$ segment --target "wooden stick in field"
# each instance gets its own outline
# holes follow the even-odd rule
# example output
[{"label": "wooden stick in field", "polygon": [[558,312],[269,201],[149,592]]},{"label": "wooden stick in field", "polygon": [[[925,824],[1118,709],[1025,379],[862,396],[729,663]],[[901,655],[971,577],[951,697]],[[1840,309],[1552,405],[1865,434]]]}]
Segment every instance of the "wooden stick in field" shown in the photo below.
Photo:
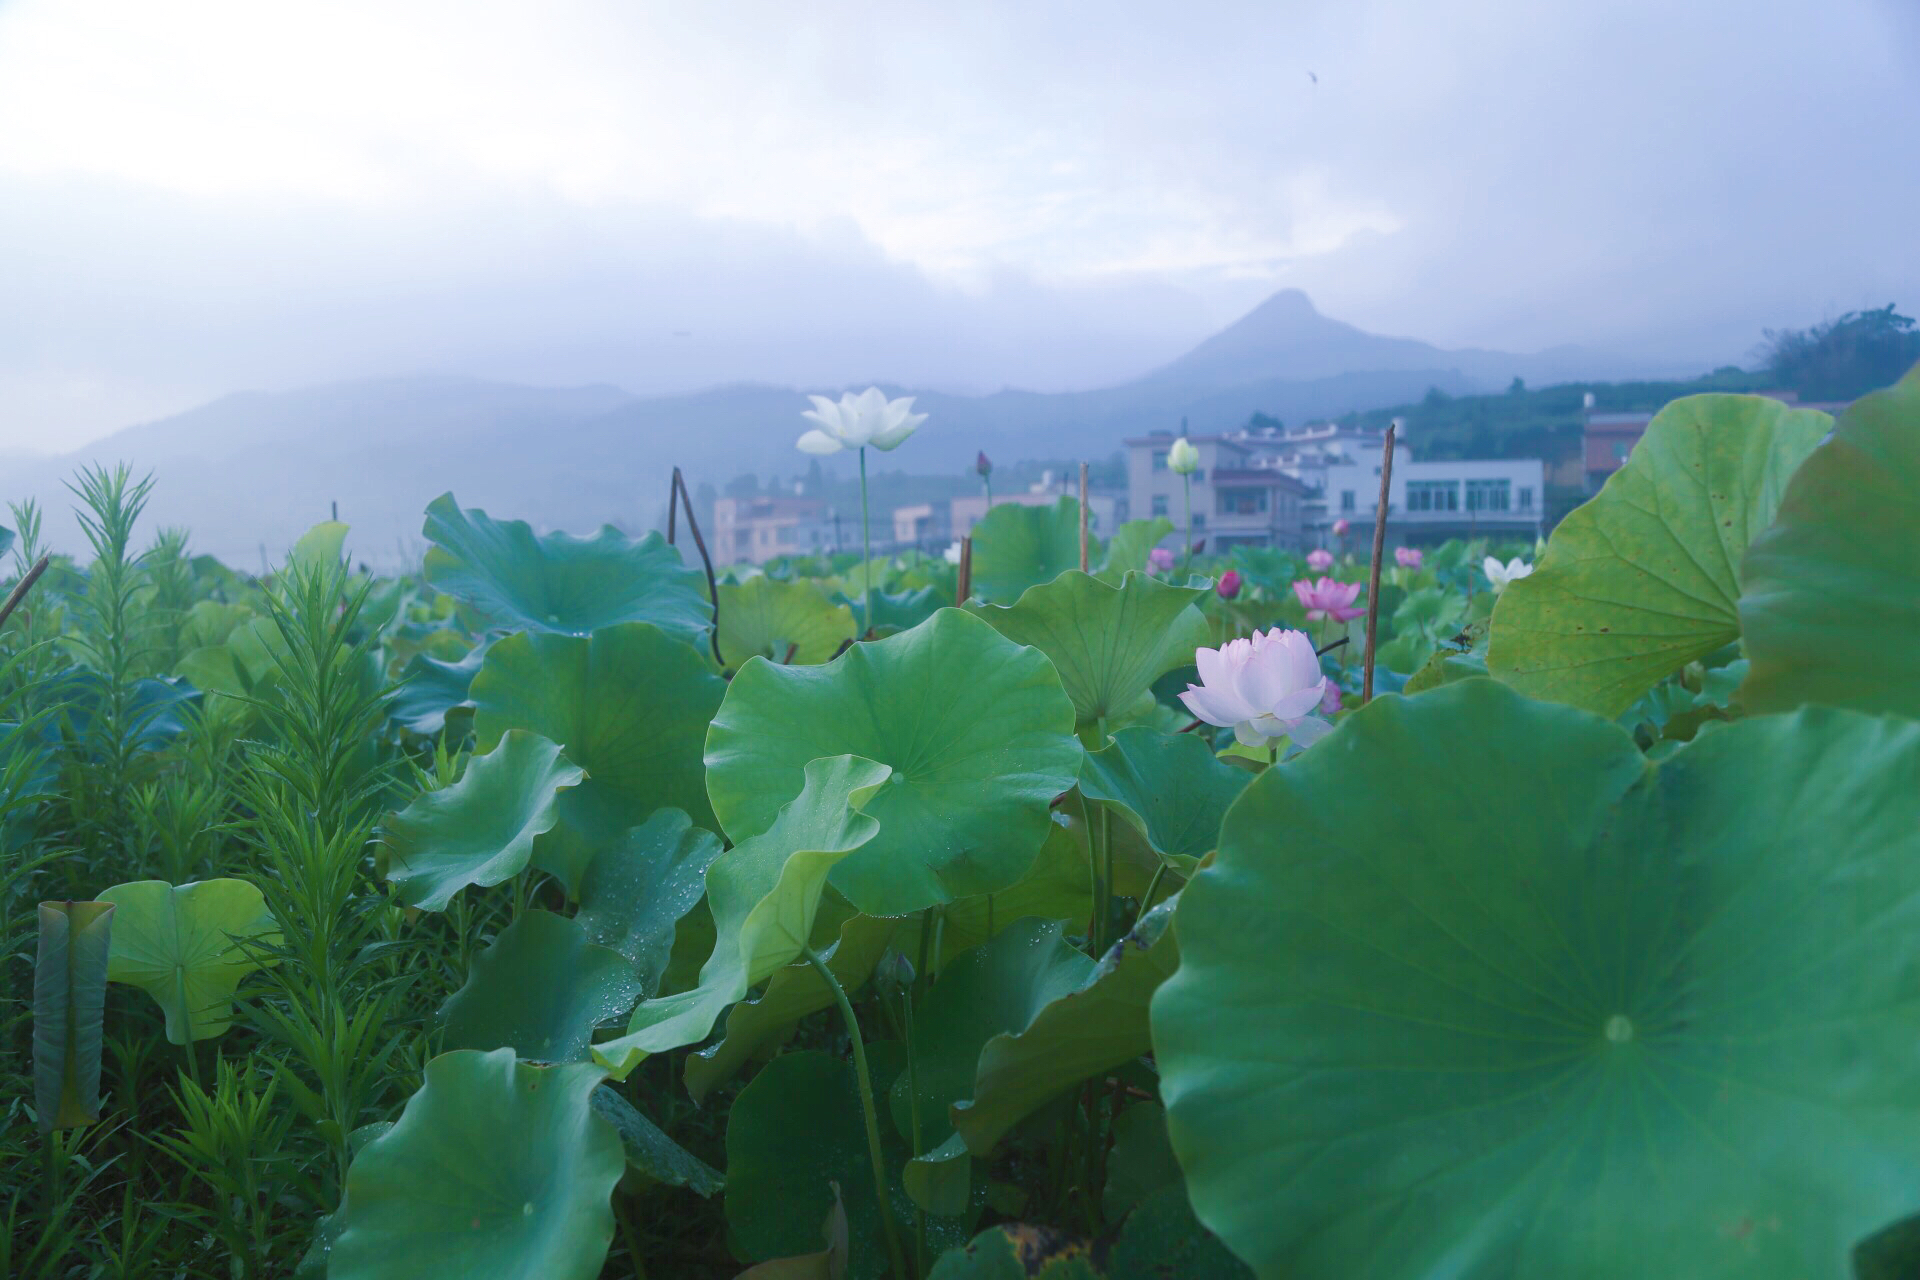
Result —
[{"label": "wooden stick in field", "polygon": [[971,591],[971,567],[972,545],[971,535],[961,538],[961,546],[956,597],[956,604],[963,606],[970,597]]},{"label": "wooden stick in field", "polygon": [[0,605],[0,626],[4,626],[6,621],[19,605],[33,585],[46,571],[50,564],[50,555],[43,555],[27,572],[8,595],[4,603]]},{"label": "wooden stick in field", "polygon": [[1364,661],[1362,705],[1370,701],[1373,693],[1378,613],[1378,599],[1396,431],[1396,424],[1390,424],[1385,433],[1380,487],[1373,540],[1369,586]]},{"label": "wooden stick in field", "polygon": [[1089,566],[1088,463],[1082,462],[1079,468],[1079,565],[1082,572],[1088,572]]}]

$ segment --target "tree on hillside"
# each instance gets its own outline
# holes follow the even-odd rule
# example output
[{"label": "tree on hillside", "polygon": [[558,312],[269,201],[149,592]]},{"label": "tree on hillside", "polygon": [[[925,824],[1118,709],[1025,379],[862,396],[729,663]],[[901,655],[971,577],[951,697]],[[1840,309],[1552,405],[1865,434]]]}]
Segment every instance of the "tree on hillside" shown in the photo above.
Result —
[{"label": "tree on hillside", "polygon": [[1766,369],[1775,380],[1810,400],[1850,400],[1896,381],[1920,359],[1920,335],[1913,318],[1897,314],[1892,304],[1883,308],[1849,313],[1803,330],[1766,330],[1763,351]]}]

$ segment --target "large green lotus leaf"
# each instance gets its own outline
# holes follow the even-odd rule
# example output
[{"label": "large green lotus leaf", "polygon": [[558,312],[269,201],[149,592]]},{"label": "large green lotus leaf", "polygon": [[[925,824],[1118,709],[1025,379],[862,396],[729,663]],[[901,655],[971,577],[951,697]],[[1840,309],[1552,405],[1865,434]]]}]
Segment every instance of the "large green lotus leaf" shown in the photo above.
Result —
[{"label": "large green lotus leaf", "polygon": [[865,618],[865,597],[857,593],[845,598],[845,602],[862,634],[880,636],[910,629],[923,622],[940,608],[951,603],[951,592],[929,586],[897,593],[875,592],[873,599],[873,617],[870,625]]},{"label": "large green lotus leaf", "polygon": [[239,879],[223,878],[175,886],[156,880],[120,884],[101,893],[98,901],[115,905],[107,980],[141,987],[163,1008],[167,1039],[175,1045],[218,1036],[231,1024],[233,995],[242,978],[264,965],[258,950],[279,942],[279,931],[258,887]]},{"label": "large green lotus leaf", "polygon": [[1254,775],[1219,760],[1205,741],[1195,734],[1167,734],[1145,728],[1129,728],[1114,735],[1110,746],[1087,755],[1081,777],[1081,791],[1090,800],[1110,807],[1139,832],[1154,852],[1187,875],[1200,858],[1215,849],[1223,816]]},{"label": "large green lotus leaf", "polygon": [[1143,572],[1147,570],[1152,549],[1175,531],[1173,524],[1163,516],[1150,519],[1130,521],[1121,525],[1107,545],[1105,557],[1098,575],[1102,580],[1118,585],[1129,572]]},{"label": "large green lotus leaf", "polygon": [[1920,366],[1895,387],[1857,401],[1843,416],[1833,439],[1811,457],[1790,484],[1774,525],[1754,543],[1744,566],[1746,589],[1740,609],[1752,669],[1739,697],[1751,711],[1771,711],[1815,703],[1920,717]]},{"label": "large green lotus leaf", "polygon": [[836,864],[873,839],[880,825],[862,811],[889,779],[887,766],[849,755],[810,761],[801,793],[781,809],[770,829],[733,846],[713,863],[707,872],[707,894],[715,925],[715,944],[696,987],[642,1003],[634,1012],[627,1035],[595,1046],[595,1057],[623,1077],[646,1055],[704,1040],[723,1011],[784,966],[802,956],[809,942],[829,873]]},{"label": "large green lotus leaf", "polygon": [[844,604],[836,604],[812,581],[780,581],[759,575],[743,583],[722,585],[719,589],[721,619],[720,642],[722,660],[728,668],[737,668],[756,655],[780,663],[815,664],[829,661],[855,634],[854,612]]},{"label": "large green lotus leaf", "polygon": [[382,836],[387,855],[388,875],[405,905],[439,912],[466,885],[490,886],[507,881],[527,866],[536,838],[556,825],[560,794],[583,781],[584,771],[568,761],[554,741],[517,729],[504,734],[487,754],[471,757],[461,778],[444,788],[420,795],[386,823]]},{"label": "large green lotus leaf", "polygon": [[[956,1131],[949,1107],[974,1095],[976,1065],[990,1040],[1027,1029],[1047,1006],[1084,987],[1096,962],[1064,941],[1062,921],[1027,918],[1014,922],[980,947],[966,952],[947,965],[915,1010],[912,1051],[914,1073],[901,1075],[889,1099],[895,1127],[903,1137],[913,1135],[917,1118],[921,1166],[947,1164],[963,1171],[967,1149],[959,1144],[942,1149]],[[922,1167],[908,1171],[908,1187],[922,1203],[930,1203],[924,1187],[943,1180],[942,1173]],[[963,1180],[957,1189],[963,1207],[966,1188]]]},{"label": "large green lotus leaf", "polygon": [[1820,708],[1722,725],[1655,765],[1614,725],[1573,708],[1529,700],[1493,680],[1467,680],[1411,698],[1382,699],[1345,720],[1315,751],[1258,779],[1229,814],[1217,860],[1188,884],[1176,915],[1182,965],[1153,998],[1153,1038],[1174,1142],[1199,1216],[1264,1277],[1412,1280],[1443,1274],[1605,1280],[1644,1275],[1710,1280],[1842,1280],[1853,1243],[1914,1208],[1920,1122],[1913,1027],[1920,973],[1920,724]]},{"label": "large green lotus leaf", "polygon": [[[684,1072],[685,1085],[695,1103],[702,1103],[712,1090],[733,1077],[746,1063],[787,1039],[800,1018],[833,1006],[836,998],[810,962],[803,960],[775,971],[759,998],[735,1004],[727,1015],[723,1038],[713,1046],[687,1057]],[[892,941],[898,924],[895,920],[855,915],[841,923],[836,943],[819,953],[843,989],[851,993],[864,985]]]},{"label": "large green lotus leaf", "polygon": [[[785,1052],[770,1062],[735,1098],[728,1117],[726,1211],[732,1245],[754,1260],[796,1256],[819,1248],[821,1223],[833,1205],[835,1183],[847,1217],[850,1280],[873,1280],[885,1271],[887,1252],[880,1224],[856,1073],[851,1062],[821,1051]],[[910,1155],[905,1143],[884,1121],[880,1124],[882,1155],[890,1178],[889,1203],[904,1246],[912,1249],[914,1208],[895,1175]],[[868,1043],[867,1054],[876,1094],[888,1090],[905,1067],[905,1055],[896,1042]],[[929,1251],[935,1253],[966,1240],[964,1219],[930,1214],[926,1220]]]},{"label": "large green lotus leaf", "polygon": [[1662,677],[1740,637],[1738,570],[1749,543],[1771,521],[1789,480],[1832,425],[1828,416],[1761,397],[1713,394],[1678,399],[1656,415],[1628,461],[1593,499],[1568,515],[1554,532],[1536,572],[1506,588],[1494,609],[1487,663],[1492,674],[1522,692],[1616,717]]},{"label": "large green lotus leaf", "polygon": [[450,492],[430,503],[423,532],[433,544],[425,558],[425,577],[436,588],[465,600],[501,624],[581,636],[617,623],[646,622],[682,638],[702,636],[712,625],[712,609],[701,572],[684,564],[678,550],[653,531],[637,541],[606,525],[592,539],[556,532],[537,537],[524,521],[495,521],[478,509],[460,509]]},{"label": "large green lotus leaf", "polygon": [[609,1200],[626,1164],[619,1138],[590,1102],[604,1073],[583,1063],[543,1067],[517,1062],[511,1049],[490,1052],[456,1051],[437,1056],[426,1067],[424,1085],[407,1103],[394,1127],[365,1147],[351,1163],[346,1186],[347,1225],[328,1259],[328,1280],[436,1280],[485,1276],[490,1280],[589,1280],[600,1275],[615,1226]]},{"label": "large green lotus leaf", "polygon": [[346,522],[326,521],[313,526],[296,541],[289,553],[289,562],[303,567],[316,568],[340,565],[344,559],[345,542],[350,529]]},{"label": "large green lotus leaf", "polygon": [[971,1081],[952,1106],[952,1125],[975,1156],[987,1157],[1008,1129],[1075,1084],[1145,1055],[1151,1048],[1148,1009],[1154,992],[1178,965],[1179,954],[1170,926],[1178,895],[1150,910],[1075,986],[1033,1010],[1027,1020],[992,1036],[980,1047]]},{"label": "large green lotus leaf", "polygon": [[[972,534],[972,567],[971,586],[974,597],[988,602],[1013,603],[1029,588],[1050,581],[1062,573],[1079,568],[1079,505],[1077,499],[1063,496],[1054,506],[1029,506],[1012,503],[997,505],[977,524]],[[1089,546],[1090,557],[1100,554],[1096,538]]]},{"label": "large green lotus leaf", "polygon": [[474,957],[465,984],[447,1000],[442,1010],[446,1047],[453,1049],[513,1049],[521,1059],[548,1062],[586,1061],[593,1029],[629,1012],[642,989],[632,965],[620,953],[590,941],[586,929],[575,919],[536,909],[523,912],[485,949]]},{"label": "large green lotus leaf", "polygon": [[955,898],[1007,888],[1030,866],[1046,832],[1050,802],[1075,782],[1082,750],[1073,735],[1074,711],[1051,664],[1037,650],[1018,646],[969,614],[945,608],[912,631],[856,646],[826,667],[794,668],[753,660],[734,677],[707,737],[708,790],[724,830],[737,842],[767,829],[782,803],[798,792],[805,763],[822,756],[853,754],[891,766],[894,778],[866,809],[880,824],[880,835],[834,870],[833,885],[858,909],[871,915],[903,915]]},{"label": "large green lotus leaf", "polygon": [[441,733],[446,726],[448,711],[466,703],[473,678],[481,667],[488,646],[484,643],[475,646],[459,661],[444,661],[426,653],[417,653],[405,665],[402,682],[388,705],[391,718],[414,733],[431,736]]},{"label": "large green lotus leaf", "polygon": [[[1091,876],[1083,828],[1057,813],[1039,853],[1019,882],[999,892],[962,898],[939,908],[935,921],[943,960],[983,943],[1014,922],[1027,916],[1068,921],[1083,931],[1093,912]],[[918,956],[918,934],[921,916],[903,920],[896,945],[910,956]],[[1117,873],[1116,881],[1126,881],[1125,875]],[[1144,889],[1144,876],[1135,887]]]},{"label": "large green lotus leaf", "polygon": [[705,873],[722,851],[722,844],[714,834],[692,825],[685,812],[664,808],[592,859],[582,879],[578,918],[592,941],[623,954],[635,967],[646,998],[657,994],[674,944],[676,926],[705,894]]},{"label": "large green lotus leaf", "polygon": [[701,827],[714,828],[701,756],[706,730],[727,687],[705,655],[648,623],[622,623],[586,637],[520,633],[494,643],[471,686],[478,750],[489,751],[509,729],[522,728],[557,742],[589,777],[563,801],[560,826],[536,843],[534,862],[558,875],[573,895],[603,836],[611,840],[666,806],[683,810]]},{"label": "large green lotus leaf", "polygon": [[36,1113],[41,1131],[91,1124],[98,1119],[104,1008],[114,906],[104,902],[58,901],[38,904],[38,937],[33,1000],[33,1047]]},{"label": "large green lotus leaf", "polygon": [[594,1108],[614,1129],[621,1141],[629,1168],[654,1182],[685,1187],[704,1197],[710,1197],[725,1187],[724,1177],[673,1141],[649,1119],[610,1086],[594,1089],[591,1098]]},{"label": "large green lotus leaf", "polygon": [[1101,1203],[1108,1219],[1117,1219],[1150,1196],[1167,1187],[1177,1185],[1184,1189],[1184,1179],[1168,1137],[1164,1108],[1152,1101],[1127,1106],[1112,1122],[1111,1139],[1106,1161],[1108,1176]]},{"label": "large green lotus leaf", "polygon": [[1077,724],[1084,730],[1104,721],[1109,724],[1131,716],[1161,674],[1193,662],[1195,650],[1211,640],[1208,624],[1195,603],[1206,594],[1203,590],[1175,587],[1139,573],[1128,574],[1118,587],[1074,570],[1026,591],[1013,606],[980,605],[970,610],[1010,640],[1039,649],[1052,662],[1075,708]]}]

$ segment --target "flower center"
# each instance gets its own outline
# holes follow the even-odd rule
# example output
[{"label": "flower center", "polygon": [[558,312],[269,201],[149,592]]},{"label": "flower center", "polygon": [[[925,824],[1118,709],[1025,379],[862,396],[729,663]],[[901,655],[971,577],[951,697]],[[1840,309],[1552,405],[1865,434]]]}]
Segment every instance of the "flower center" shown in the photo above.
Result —
[{"label": "flower center", "polygon": [[1624,1015],[1616,1014],[1609,1018],[1604,1027],[1604,1034],[1607,1040],[1614,1043],[1625,1043],[1631,1040],[1635,1034],[1632,1022]]}]

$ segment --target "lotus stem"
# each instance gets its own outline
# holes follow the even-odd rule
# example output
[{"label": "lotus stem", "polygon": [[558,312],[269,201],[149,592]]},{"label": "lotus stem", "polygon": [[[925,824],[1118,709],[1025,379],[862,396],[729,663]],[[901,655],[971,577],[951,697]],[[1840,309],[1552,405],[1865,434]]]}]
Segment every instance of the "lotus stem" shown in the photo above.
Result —
[{"label": "lotus stem", "polygon": [[1384,437],[1380,488],[1377,503],[1370,572],[1361,705],[1369,704],[1373,693],[1378,613],[1379,587],[1396,432],[1396,426],[1390,423]]},{"label": "lotus stem", "polygon": [[866,461],[866,446],[859,448],[860,490],[861,500],[864,589],[864,628],[866,633],[871,634],[875,627],[872,605],[872,571],[870,543],[868,503],[868,487]]},{"label": "lotus stem", "polygon": [[1137,929],[1144,916],[1152,909],[1154,897],[1168,869],[1167,865],[1163,860],[1156,869],[1150,880],[1145,894],[1142,898],[1132,928]]},{"label": "lotus stem", "polygon": [[1182,474],[1186,533],[1186,549],[1182,569],[1184,577],[1190,570],[1193,553],[1193,530],[1191,500],[1191,477],[1187,474]]},{"label": "lotus stem", "polygon": [[[889,1201],[887,1170],[882,1152],[871,1075],[857,1017],[842,985],[816,951],[809,947],[804,949],[804,955],[834,996],[850,1038],[862,1108],[874,1184],[876,1204],[893,1274],[904,1279],[910,1276]],[[862,454],[864,482],[864,448]]]}]

